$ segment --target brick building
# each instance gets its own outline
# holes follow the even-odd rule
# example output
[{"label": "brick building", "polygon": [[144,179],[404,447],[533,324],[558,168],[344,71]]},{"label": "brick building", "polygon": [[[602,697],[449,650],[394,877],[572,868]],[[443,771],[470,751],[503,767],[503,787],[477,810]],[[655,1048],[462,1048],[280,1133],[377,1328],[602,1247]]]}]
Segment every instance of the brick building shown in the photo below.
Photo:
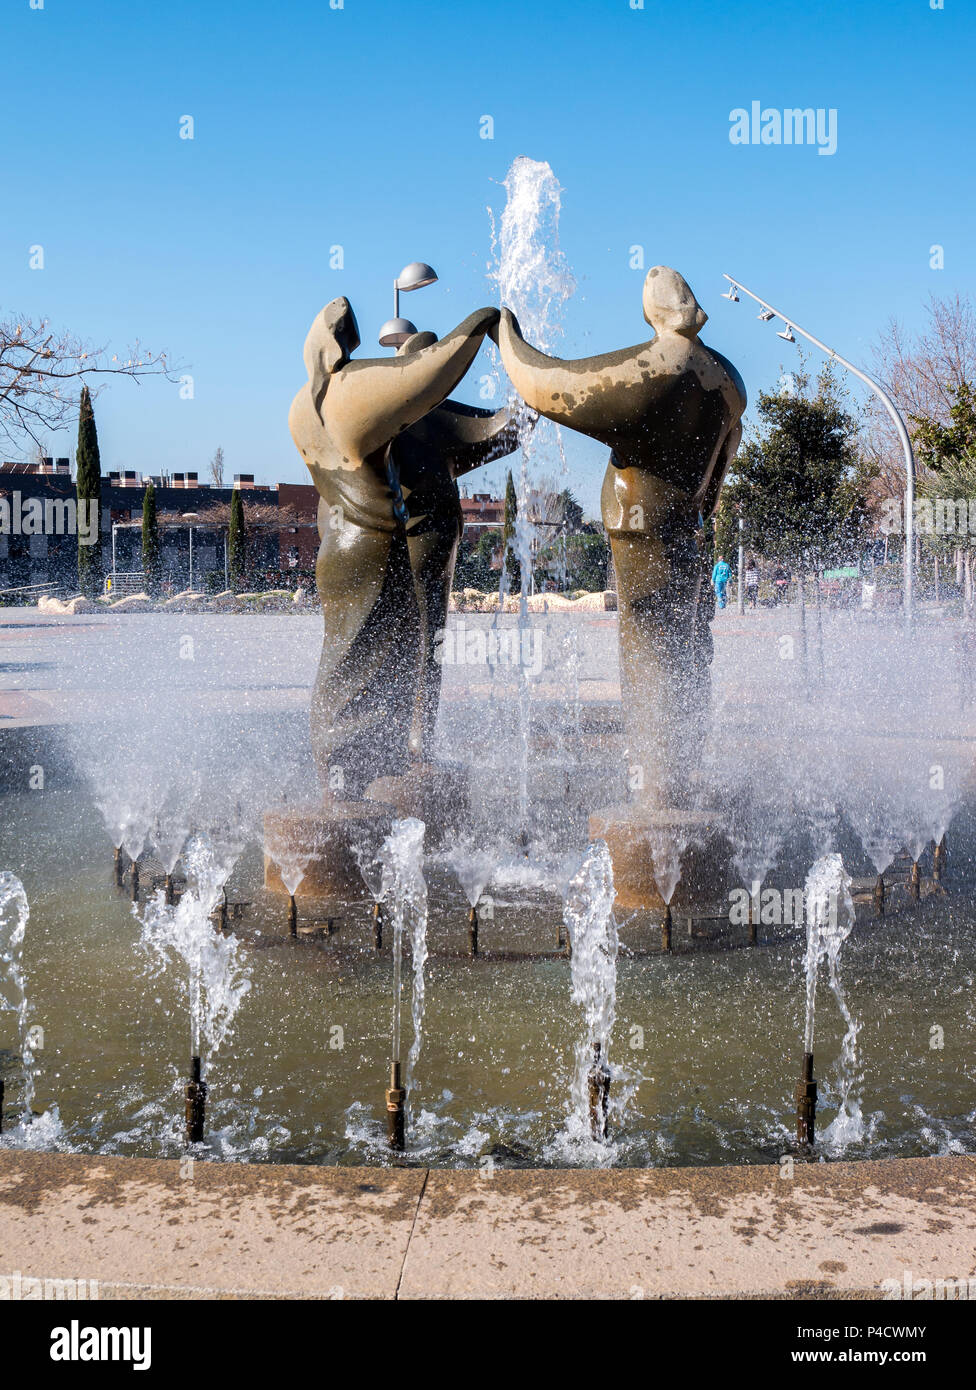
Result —
[{"label": "brick building", "polygon": [[504,521],[504,499],[494,497],[487,493],[476,493],[469,497],[461,494],[461,506],[464,523],[463,539],[474,546],[484,531],[502,529]]},{"label": "brick building", "polygon": [[[256,486],[252,475],[238,475],[232,486],[217,487],[200,483],[196,473],[153,476],[159,519],[166,522],[160,533],[163,580],[177,589],[188,586],[190,575],[190,533],[192,528],[194,586],[223,586],[227,521],[233,489],[246,491],[245,514],[250,513],[255,524],[249,525],[248,560],[258,583],[277,583],[290,566],[282,561],[287,548],[279,524],[280,497],[278,485]],[[39,463],[1,463],[0,475],[0,590],[51,583],[73,590],[77,587],[77,534],[74,525],[65,524],[72,515],[76,493],[68,459],[46,459]],[[102,477],[100,526],[103,573],[108,576],[114,569],[120,573],[141,571],[141,521],[145,487],[150,479],[132,470],[120,470]],[[294,504],[315,488],[284,485]],[[39,529],[27,520],[33,509],[45,519]]]}]

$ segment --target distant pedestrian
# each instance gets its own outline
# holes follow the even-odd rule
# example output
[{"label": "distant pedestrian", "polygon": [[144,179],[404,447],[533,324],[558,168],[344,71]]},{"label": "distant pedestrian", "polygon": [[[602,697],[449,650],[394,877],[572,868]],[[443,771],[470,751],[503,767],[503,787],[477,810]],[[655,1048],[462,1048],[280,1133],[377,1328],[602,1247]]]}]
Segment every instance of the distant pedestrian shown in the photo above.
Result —
[{"label": "distant pedestrian", "polygon": [[774,572],[773,580],[776,599],[776,603],[781,603],[786,597],[789,581],[789,575],[785,569],[781,566],[777,566]]},{"label": "distant pedestrian", "polygon": [[759,570],[754,561],[750,560],[747,565],[745,572],[745,587],[750,604],[755,610],[757,606],[760,578]]},{"label": "distant pedestrian", "polygon": [[727,588],[731,575],[730,567],[723,556],[719,556],[713,568],[711,582],[716,594],[718,608],[723,610],[726,606],[726,596]]}]

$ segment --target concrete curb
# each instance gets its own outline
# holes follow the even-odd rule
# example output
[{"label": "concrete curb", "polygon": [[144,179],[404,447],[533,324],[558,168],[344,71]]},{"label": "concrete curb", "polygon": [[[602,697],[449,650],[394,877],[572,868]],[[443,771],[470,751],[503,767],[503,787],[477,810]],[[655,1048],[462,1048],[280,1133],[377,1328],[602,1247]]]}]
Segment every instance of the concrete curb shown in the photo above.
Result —
[{"label": "concrete curb", "polygon": [[245,1165],[5,1151],[0,1152],[0,1275],[11,1278],[98,1280],[100,1296],[133,1299],[669,1299],[883,1297],[885,1280],[975,1278],[976,1274],[976,1157],[942,1157],[857,1163],[797,1164],[787,1179],[776,1166],[616,1170],[447,1170]]}]

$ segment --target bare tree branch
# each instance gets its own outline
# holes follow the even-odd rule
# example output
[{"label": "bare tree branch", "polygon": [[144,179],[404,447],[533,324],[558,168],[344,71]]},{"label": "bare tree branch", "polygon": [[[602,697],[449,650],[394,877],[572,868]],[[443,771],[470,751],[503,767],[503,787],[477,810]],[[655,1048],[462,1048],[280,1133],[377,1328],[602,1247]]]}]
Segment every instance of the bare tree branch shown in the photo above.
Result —
[{"label": "bare tree branch", "polygon": [[170,366],[165,353],[152,353],[137,342],[125,353],[109,355],[107,348],[95,348],[66,330],[53,331],[47,320],[12,316],[0,320],[0,439],[20,448],[25,438],[40,446],[44,434],[58,431],[75,420],[78,399],[72,385],[86,380],[94,395],[98,389],[91,379],[125,376],[138,381],[142,376],[159,375],[170,381],[177,380],[177,369]]},{"label": "bare tree branch", "polygon": [[[875,373],[892,395],[913,434],[913,417],[949,424],[949,412],[962,383],[976,384],[976,310],[970,297],[957,294],[948,298],[929,297],[926,326],[913,338],[896,320],[890,320],[873,353]],[[870,402],[863,446],[878,470],[878,490],[882,495],[901,496],[905,487],[903,454],[890,417],[878,401]]]}]

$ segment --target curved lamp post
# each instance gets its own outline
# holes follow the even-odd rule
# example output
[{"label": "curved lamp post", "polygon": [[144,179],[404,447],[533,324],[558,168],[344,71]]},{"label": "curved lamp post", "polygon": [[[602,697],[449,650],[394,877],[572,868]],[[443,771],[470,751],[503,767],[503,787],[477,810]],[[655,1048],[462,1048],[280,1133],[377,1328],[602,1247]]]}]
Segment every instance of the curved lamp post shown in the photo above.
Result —
[{"label": "curved lamp post", "polygon": [[904,452],[906,473],[904,532],[905,540],[904,563],[904,600],[906,625],[911,628],[914,616],[914,532],[915,460],[911,440],[901,414],[891,398],[878,382],[798,325],[795,321],[772,306],[730,275],[725,274],[724,278],[729,281],[730,289],[724,296],[732,302],[738,302],[738,290],[747,295],[761,306],[760,319],[767,322],[777,318],[784,322],[785,329],[777,334],[786,341],[795,342],[794,333],[799,334],[862,381],[881,399],[895,426]]},{"label": "curved lamp post", "polygon": [[406,266],[394,281],[394,317],[383,324],[380,330],[378,341],[382,347],[398,347],[418,331],[413,323],[406,319],[400,317],[399,304],[399,292],[409,292],[430,285],[439,278],[429,263],[413,262]]}]

